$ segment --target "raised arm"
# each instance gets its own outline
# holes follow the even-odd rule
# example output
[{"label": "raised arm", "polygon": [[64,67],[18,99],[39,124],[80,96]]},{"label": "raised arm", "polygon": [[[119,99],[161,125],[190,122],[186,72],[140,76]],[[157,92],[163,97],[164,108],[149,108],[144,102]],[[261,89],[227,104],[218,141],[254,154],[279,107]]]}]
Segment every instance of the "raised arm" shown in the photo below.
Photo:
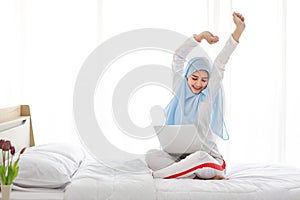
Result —
[{"label": "raised arm", "polygon": [[221,82],[223,78],[225,69],[225,65],[226,65],[232,53],[235,49],[243,32],[245,28],[244,17],[239,13],[235,13],[234,11],[233,16],[233,22],[235,23],[236,27],[234,31],[231,35],[230,37],[225,44],[225,45],[214,61],[214,63],[211,76],[209,81],[209,85],[211,94],[211,98],[214,98],[218,90],[221,86]]},{"label": "raised arm", "polygon": [[236,27],[233,33],[232,34],[233,39],[237,42],[239,42],[240,37],[242,34],[245,28],[245,26],[244,17],[239,13],[235,13],[234,11],[233,16],[233,20],[236,26]]},{"label": "raised arm", "polygon": [[208,142],[211,142],[211,144],[214,144],[214,134],[209,134],[211,133],[210,129],[212,109],[215,99],[217,95],[220,90],[226,63],[228,62],[230,56],[235,49],[243,32],[245,28],[244,18],[241,14],[237,13],[233,13],[233,20],[236,25],[236,28],[227,41],[224,47],[215,60],[213,66],[213,68],[210,74],[209,81],[208,85],[209,91],[207,98],[208,100],[202,102],[199,112],[200,113],[195,123],[196,126],[199,127],[199,134],[203,134],[202,137],[205,137]]}]

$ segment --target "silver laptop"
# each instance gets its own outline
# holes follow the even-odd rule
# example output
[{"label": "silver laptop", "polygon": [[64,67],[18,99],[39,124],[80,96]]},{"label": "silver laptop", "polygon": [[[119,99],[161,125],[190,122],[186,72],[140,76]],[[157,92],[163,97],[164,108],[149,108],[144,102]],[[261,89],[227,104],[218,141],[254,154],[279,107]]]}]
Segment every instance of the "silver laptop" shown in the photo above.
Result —
[{"label": "silver laptop", "polygon": [[201,149],[202,145],[202,143],[196,128],[195,126],[191,124],[192,125],[173,125],[155,126],[153,127],[156,133],[162,148],[162,149],[168,153],[173,154],[181,154],[192,153],[197,151]]}]

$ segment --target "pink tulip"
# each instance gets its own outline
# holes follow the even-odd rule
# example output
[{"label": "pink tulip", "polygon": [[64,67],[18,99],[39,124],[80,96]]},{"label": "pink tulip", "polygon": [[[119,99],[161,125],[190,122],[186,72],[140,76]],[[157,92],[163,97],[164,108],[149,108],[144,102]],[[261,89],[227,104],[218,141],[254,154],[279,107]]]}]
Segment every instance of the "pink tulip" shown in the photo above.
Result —
[{"label": "pink tulip", "polygon": [[11,185],[18,174],[18,163],[20,159],[20,155],[23,154],[26,148],[23,148],[18,156],[17,160],[10,158],[10,154],[13,157],[16,152],[15,148],[11,143],[9,140],[6,140],[0,139],[0,149],[2,149],[2,161],[0,164],[1,168],[0,173],[1,180],[1,184],[7,185]]},{"label": "pink tulip", "polygon": [[12,155],[16,154],[15,153],[15,147],[13,146],[11,146],[10,150]]},{"label": "pink tulip", "polygon": [[0,141],[0,149],[2,149],[2,146],[5,141],[2,139]]},{"label": "pink tulip", "polygon": [[9,151],[11,147],[11,142],[8,140],[6,141],[2,144],[2,150],[5,151]]},{"label": "pink tulip", "polygon": [[20,154],[23,154],[25,152],[26,148],[25,146],[23,149],[22,147],[22,151],[21,149]]}]

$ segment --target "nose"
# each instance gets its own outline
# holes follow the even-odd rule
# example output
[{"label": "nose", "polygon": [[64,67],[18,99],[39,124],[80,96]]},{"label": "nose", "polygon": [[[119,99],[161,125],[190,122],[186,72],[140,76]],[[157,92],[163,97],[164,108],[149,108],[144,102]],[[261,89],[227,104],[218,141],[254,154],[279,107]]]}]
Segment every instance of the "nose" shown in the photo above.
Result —
[{"label": "nose", "polygon": [[202,87],[202,83],[199,79],[198,81],[196,81],[195,85],[198,87]]}]

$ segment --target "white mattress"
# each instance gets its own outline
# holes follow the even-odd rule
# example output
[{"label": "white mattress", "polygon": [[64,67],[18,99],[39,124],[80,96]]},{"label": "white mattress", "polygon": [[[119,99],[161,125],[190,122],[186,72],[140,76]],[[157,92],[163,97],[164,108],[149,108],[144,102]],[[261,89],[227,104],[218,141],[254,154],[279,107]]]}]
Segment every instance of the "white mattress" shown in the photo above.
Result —
[{"label": "white mattress", "polygon": [[238,199],[239,200],[251,200],[255,199],[270,200],[300,200],[300,170],[282,165],[262,164],[238,164],[227,167],[227,174],[228,180],[211,180],[171,179],[156,179],[155,184],[157,192],[157,199],[170,199],[174,200],[192,199],[219,200],[219,199],[226,200]]},{"label": "white mattress", "polygon": [[47,191],[41,192],[43,191],[37,192],[33,192],[25,191],[27,192],[21,191],[13,191],[11,194],[11,200],[63,200],[64,198],[64,192],[60,191]]}]

